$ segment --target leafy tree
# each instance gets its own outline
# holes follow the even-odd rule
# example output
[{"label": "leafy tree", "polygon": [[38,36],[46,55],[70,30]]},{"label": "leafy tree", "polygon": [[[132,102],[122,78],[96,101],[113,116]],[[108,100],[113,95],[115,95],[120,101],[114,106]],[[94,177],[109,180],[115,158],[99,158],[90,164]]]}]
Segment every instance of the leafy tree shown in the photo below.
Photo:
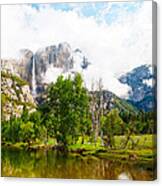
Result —
[{"label": "leafy tree", "polygon": [[1,127],[2,125],[1,129],[2,135],[2,141],[6,141],[8,142],[15,143],[20,141],[19,133],[20,129],[20,126],[22,122],[21,118],[18,118],[14,117],[12,118],[8,121],[3,121]]},{"label": "leafy tree", "polygon": [[80,74],[76,74],[73,80],[72,78],[71,80],[70,76],[64,80],[63,76],[59,76],[56,82],[51,84],[48,89],[47,97],[47,101],[45,104],[48,111],[48,113],[46,113],[46,117],[45,122],[48,129],[53,129],[53,133],[55,137],[57,140],[58,144],[66,146],[68,144],[70,144],[75,143],[81,133],[82,136],[86,131],[86,125],[88,124],[87,120],[88,114],[89,109],[88,106],[89,99],[87,91],[83,86],[83,81]]},{"label": "leafy tree", "polygon": [[33,139],[35,139],[34,125],[35,124],[29,121],[26,123],[21,124],[19,133],[21,140],[21,141],[26,142],[29,144],[31,143]]},{"label": "leafy tree", "polygon": [[30,121],[35,124],[33,125],[35,140],[38,139],[43,140],[45,137],[45,132],[46,128],[44,124],[43,126],[42,119],[42,114],[40,111],[36,111],[34,112],[29,115],[29,121]]},{"label": "leafy tree", "polygon": [[114,136],[121,133],[122,130],[121,130],[123,123],[123,122],[119,115],[119,111],[116,109],[112,109],[107,115],[106,117],[104,116],[101,118],[102,128],[104,136],[106,136],[106,145],[110,147],[111,148],[115,147],[115,145]]}]

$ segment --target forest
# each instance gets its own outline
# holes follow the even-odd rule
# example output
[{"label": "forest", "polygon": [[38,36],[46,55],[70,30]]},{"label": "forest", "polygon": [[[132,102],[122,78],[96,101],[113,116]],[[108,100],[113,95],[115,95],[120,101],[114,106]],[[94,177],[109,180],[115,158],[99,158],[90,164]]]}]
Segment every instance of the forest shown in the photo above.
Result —
[{"label": "forest", "polygon": [[155,132],[155,126],[156,116],[154,112],[145,112],[141,111],[135,112],[125,110],[121,110],[115,107],[115,105],[108,108],[104,105],[103,95],[102,80],[99,80],[98,85],[98,91],[93,91],[89,92],[84,86],[83,80],[81,75],[77,73],[74,78],[69,77],[65,79],[63,76],[59,76],[56,82],[50,84],[46,90],[43,101],[42,103],[38,105],[35,111],[30,113],[24,105],[22,116],[20,117],[11,117],[10,120],[2,120],[1,130],[2,132],[2,145],[6,145],[24,148],[50,148],[61,149],[65,151],[77,152],[81,153],[88,150],[91,154],[95,151],[102,151],[104,152],[116,150],[121,150],[125,149],[125,154],[129,150],[138,149],[138,150],[154,148],[153,141],[152,142]]}]

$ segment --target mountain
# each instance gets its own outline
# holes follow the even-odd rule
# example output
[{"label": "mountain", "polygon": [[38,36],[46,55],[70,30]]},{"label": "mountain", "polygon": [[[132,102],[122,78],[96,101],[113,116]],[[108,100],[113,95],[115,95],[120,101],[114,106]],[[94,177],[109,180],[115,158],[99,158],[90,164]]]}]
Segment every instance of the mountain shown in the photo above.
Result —
[{"label": "mountain", "polygon": [[124,84],[127,84],[131,89],[128,93],[129,96],[127,101],[129,102],[140,110],[146,111],[152,111],[155,109],[156,105],[156,69],[154,66],[150,65],[142,65],[138,67],[133,69],[132,71],[127,73],[123,75],[119,78],[119,81]]},{"label": "mountain", "polygon": [[[91,90],[90,95],[95,95],[98,101],[97,102],[102,98],[103,106],[103,107],[105,111],[113,109],[113,108],[117,108],[119,111],[120,112],[125,112],[129,113],[136,114],[138,113],[138,109],[132,105],[132,104],[121,98],[120,98],[110,91],[106,90],[101,90],[103,91],[98,91],[92,92]],[[100,104],[99,102],[98,104]]]},{"label": "mountain", "polygon": [[[87,80],[88,78],[87,70],[91,64],[87,58],[79,48],[73,49],[71,47],[67,42],[57,44],[38,49],[35,53],[28,49],[24,49],[20,50],[19,57],[18,59],[12,59],[4,60],[6,59],[1,60],[2,70],[6,70],[11,73],[21,78],[29,83],[29,86],[34,99],[41,103],[44,95],[43,94],[45,90],[49,83],[56,81],[57,77],[60,75],[67,77],[70,75],[72,76],[78,72],[83,73]],[[111,96],[113,100],[114,98],[113,104],[121,110],[121,108],[130,110],[134,110],[134,105],[137,109],[147,111],[152,111],[155,107],[155,90],[156,86],[154,82],[156,79],[155,74],[152,70],[153,67],[150,65],[142,65],[123,75],[119,79],[120,83],[128,85],[131,89],[128,93],[128,99],[126,100],[122,99],[118,97],[113,93],[105,90],[104,93],[105,99],[105,103]]]},{"label": "mountain", "polygon": [[19,77],[9,72],[3,70],[1,73],[1,105],[2,103],[1,116],[2,120],[8,120],[12,117],[18,117],[22,114],[24,107],[30,112],[36,111],[35,110],[36,105],[32,95],[29,87],[28,82],[27,82]]},{"label": "mountain", "polygon": [[17,60],[1,60],[2,65],[2,69],[6,69],[10,71],[15,74],[20,75],[21,78],[29,82],[30,88],[34,91],[32,92],[40,93],[43,91],[47,84],[51,83],[51,82],[55,81],[60,74],[67,76],[70,74],[75,74],[76,72],[80,72],[86,70],[90,64],[85,56],[80,49],[78,49],[72,50],[70,45],[66,42],[58,44],[58,46],[54,45],[48,46],[47,47],[38,49],[35,53],[28,49],[22,49]]}]

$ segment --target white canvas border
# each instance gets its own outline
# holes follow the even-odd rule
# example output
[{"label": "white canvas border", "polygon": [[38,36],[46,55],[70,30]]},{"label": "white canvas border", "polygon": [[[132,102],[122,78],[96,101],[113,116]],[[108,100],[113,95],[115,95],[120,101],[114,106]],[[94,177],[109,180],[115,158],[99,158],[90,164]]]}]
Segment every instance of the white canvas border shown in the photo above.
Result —
[{"label": "white canvas border", "polygon": [[[114,184],[117,185],[123,185],[127,184],[128,186],[131,185],[135,185],[137,184],[142,186],[146,184],[149,185],[153,185],[151,184],[158,185],[162,185],[162,178],[161,174],[162,166],[161,158],[162,154],[162,147],[161,149],[162,141],[162,132],[161,128],[162,128],[161,124],[162,118],[162,114],[160,114],[160,112],[162,108],[162,101],[160,97],[162,86],[162,76],[160,76],[160,72],[162,71],[162,64],[160,64],[161,59],[162,61],[160,50],[161,52],[162,48],[160,48],[160,44],[162,44],[162,39],[160,36],[160,32],[162,29],[161,18],[162,20],[162,14],[160,14],[160,12],[162,8],[162,1],[158,0],[156,0],[156,1],[158,5],[158,16],[157,25],[158,25],[157,30],[157,47],[158,75],[157,79],[158,81],[158,85],[157,90],[158,90],[157,94],[158,104],[157,102],[158,109],[157,107],[158,117],[158,124],[157,128],[158,140],[157,142],[158,146],[158,161],[157,159],[158,165],[158,180],[156,181],[151,182],[131,181],[120,181],[122,180],[117,181],[113,181],[107,180],[109,181],[82,180],[69,180],[49,179],[43,179],[36,178],[32,179],[26,178],[0,178],[0,185],[6,186],[10,185],[15,186],[27,186],[32,185],[36,186],[41,185],[39,186],[46,184],[47,186],[51,186],[56,185],[54,186],[60,185],[58,186],[68,185],[68,184],[72,186],[76,185],[81,186],[85,185],[92,186],[97,186],[101,185],[105,186]],[[45,3],[64,2],[88,2],[85,0],[59,0],[61,1],[55,0],[0,0],[0,4],[7,4],[28,3]],[[87,0],[91,2],[94,0]],[[98,1],[103,1],[101,0],[95,0]],[[119,0],[117,1],[121,1],[123,0]],[[127,1],[131,1],[133,0],[129,0]]]}]

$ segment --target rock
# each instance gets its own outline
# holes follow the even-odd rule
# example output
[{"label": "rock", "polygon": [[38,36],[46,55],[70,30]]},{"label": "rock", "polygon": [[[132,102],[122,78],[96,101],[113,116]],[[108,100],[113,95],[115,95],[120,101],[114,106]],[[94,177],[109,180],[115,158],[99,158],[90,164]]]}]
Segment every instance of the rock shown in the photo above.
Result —
[{"label": "rock", "polygon": [[2,120],[8,120],[12,117],[14,116],[16,117],[20,117],[23,111],[24,106],[31,112],[35,111],[36,104],[30,92],[30,89],[28,83],[23,80],[19,77],[14,74],[10,73],[11,72],[2,71],[1,74],[1,92],[2,110]]},{"label": "rock", "polygon": [[156,68],[150,65],[142,65],[123,75],[119,78],[119,81],[124,84],[126,84],[131,87],[131,91],[128,93],[129,95],[128,101],[138,108],[139,109],[145,111],[151,111],[155,109],[156,103],[156,99],[155,101],[156,95],[156,83],[155,85],[156,79]]},{"label": "rock", "polygon": [[[38,85],[42,84],[42,86],[44,82],[49,83],[44,79],[51,79],[45,77],[49,75],[48,74],[49,69],[53,70],[53,72],[55,72],[54,68],[56,68],[60,69],[60,72],[66,72],[73,68],[73,64],[72,51],[70,45],[67,43],[60,43],[58,46],[58,47],[54,45],[46,47],[47,48],[39,49],[35,54],[35,62],[36,68],[35,66],[36,72],[36,81]],[[54,77],[57,74],[53,74]],[[40,88],[41,90],[41,87]]]},{"label": "rock", "polygon": [[26,80],[30,83],[31,83],[32,75],[32,67],[33,57],[34,55],[32,51],[27,49],[23,49],[21,50],[20,51],[20,55],[18,64],[19,66],[17,68],[17,72],[20,76],[22,78],[25,80]]},{"label": "rock", "polygon": [[[82,54],[81,50],[77,49],[76,50],[72,50],[71,46],[66,42],[58,44],[58,46],[54,45],[48,46],[47,47],[38,49],[35,53],[35,55],[31,50],[27,49],[24,49],[20,50],[19,57],[17,60],[11,59],[5,59],[1,60],[2,66],[3,71],[16,74],[16,75],[29,82],[30,88],[30,90],[32,90],[33,82],[33,76],[35,77],[36,87],[36,92],[39,93],[43,92],[45,89],[44,85],[45,86],[53,81],[57,79],[58,75],[65,74],[72,74],[78,71],[78,69],[83,70],[87,69],[90,63],[88,61],[86,57]],[[35,62],[35,71],[33,71],[33,62]],[[77,68],[74,67],[77,66]],[[35,73],[34,75],[32,74]]]},{"label": "rock", "polygon": [[3,71],[11,73],[15,73],[16,74],[17,73],[16,69],[18,69],[16,67],[18,63],[18,61],[14,59],[2,59],[1,62],[1,69],[3,69]]},{"label": "rock", "polygon": [[137,160],[138,156],[135,154],[130,154],[129,157],[130,160]]}]

